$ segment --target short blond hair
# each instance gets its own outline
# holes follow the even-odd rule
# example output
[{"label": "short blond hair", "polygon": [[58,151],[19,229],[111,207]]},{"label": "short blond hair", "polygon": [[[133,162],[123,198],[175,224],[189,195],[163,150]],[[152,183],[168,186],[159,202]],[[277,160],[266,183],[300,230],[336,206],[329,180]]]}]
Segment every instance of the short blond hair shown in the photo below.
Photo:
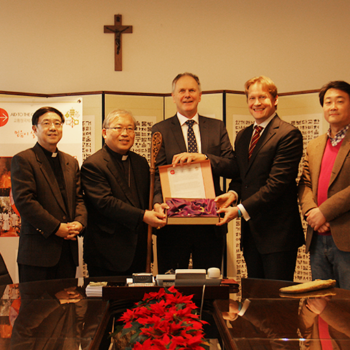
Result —
[{"label": "short blond hair", "polygon": [[252,78],[247,81],[244,86],[245,86],[245,92],[247,99],[248,97],[248,91],[251,85],[254,85],[255,83],[259,83],[266,88],[271,95],[274,99],[276,98],[278,94],[276,85],[274,83],[271,79],[265,76],[259,76]]}]

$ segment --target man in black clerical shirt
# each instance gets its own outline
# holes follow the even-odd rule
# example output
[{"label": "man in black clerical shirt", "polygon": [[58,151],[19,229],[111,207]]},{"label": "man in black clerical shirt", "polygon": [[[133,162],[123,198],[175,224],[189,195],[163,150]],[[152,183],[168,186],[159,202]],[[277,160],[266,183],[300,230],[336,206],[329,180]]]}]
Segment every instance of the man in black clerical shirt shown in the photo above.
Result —
[{"label": "man in black clerical shirt", "polygon": [[78,246],[76,237],[86,225],[87,213],[81,191],[78,161],[71,156],[58,150],[57,145],[62,137],[62,128],[64,121],[63,113],[52,107],[42,107],[33,114],[32,121],[32,129],[37,138],[37,142],[34,147],[19,153],[13,157],[11,165],[11,177],[13,198],[22,220],[17,261],[19,268],[19,282],[24,282],[60,278],[74,278],[78,261]]},{"label": "man in black clerical shirt", "polygon": [[149,200],[149,186],[150,180],[149,167],[146,159],[130,150],[134,143],[136,122],[130,112],[122,110],[114,110],[104,119],[102,134],[105,141],[105,146],[87,159],[82,166],[82,181],[85,197],[85,201],[88,211],[88,224],[84,239],[84,259],[87,264],[90,277],[97,276],[130,275],[135,272],[144,272],[146,267],[147,243],[147,223],[153,227],[161,227],[165,225],[165,215],[148,210]]}]

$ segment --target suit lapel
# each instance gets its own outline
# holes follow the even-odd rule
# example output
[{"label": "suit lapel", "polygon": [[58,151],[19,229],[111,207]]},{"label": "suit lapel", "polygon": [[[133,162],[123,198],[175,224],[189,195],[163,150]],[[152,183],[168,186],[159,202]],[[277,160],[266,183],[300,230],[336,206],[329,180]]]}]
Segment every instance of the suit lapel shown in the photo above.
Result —
[{"label": "suit lapel", "polygon": [[174,140],[177,144],[180,150],[180,154],[182,152],[187,152],[186,144],[184,138],[181,126],[177,116],[176,114],[172,119],[171,121],[173,125],[173,126],[171,129],[172,132],[174,137]]},{"label": "suit lapel", "polygon": [[[279,122],[280,120],[277,114],[270,122],[267,126],[263,132],[256,146],[248,163],[249,163],[248,166],[247,170],[248,172],[250,168],[253,163],[261,150],[269,140],[275,136],[279,128]],[[247,148],[247,160],[248,158],[248,153],[250,141],[250,139],[249,138],[249,143]],[[252,132],[251,131],[250,136],[252,136]]]},{"label": "suit lapel", "polygon": [[207,121],[206,119],[199,115],[199,125],[200,135],[201,141],[200,139],[201,145],[201,153],[206,154],[208,153],[209,139],[210,134],[209,136],[210,131],[208,130]]},{"label": "suit lapel", "polygon": [[139,171],[138,166],[138,162],[134,153],[130,153],[130,155],[131,167],[133,172],[136,185],[136,189],[141,208],[148,208],[149,204],[150,203],[145,203],[145,202],[143,194],[144,193],[143,188],[144,186],[148,186],[150,185],[145,183],[145,177],[144,177],[142,172]]},{"label": "suit lapel", "polygon": [[312,152],[312,154],[309,158],[309,165],[310,171],[312,170],[313,171],[312,180],[312,184],[313,192],[316,199],[317,197],[317,192],[319,176],[320,173],[322,160],[326,144],[328,138],[326,134],[325,134],[320,137],[316,139],[312,149],[310,149],[310,155]]},{"label": "suit lapel", "polygon": [[248,153],[249,149],[250,141],[252,137],[253,129],[253,123],[252,125],[248,127],[244,130],[242,134],[241,139],[236,141],[237,142],[236,144],[240,143],[241,145],[242,161],[243,165],[242,174],[246,173],[249,167],[249,160]]},{"label": "suit lapel", "polygon": [[350,149],[350,132],[348,131],[343,141],[336,158],[331,175],[329,187],[331,186],[333,182],[337,177],[339,173],[340,172],[344,162],[349,153]]},{"label": "suit lapel", "polygon": [[69,163],[69,159],[65,157],[65,155],[61,152],[59,152],[59,156],[61,167],[63,173],[65,185],[67,201],[67,210],[69,214],[70,218],[70,220],[73,220],[75,215],[74,214],[75,209],[74,211],[72,200],[73,196],[75,197],[75,175],[71,174],[72,170],[72,168]]},{"label": "suit lapel", "polygon": [[273,136],[275,136],[278,130],[280,125],[279,121],[279,117],[276,115],[270,122],[267,126],[260,138],[255,149],[251,158],[251,161],[253,157],[254,157],[253,161],[255,159],[256,155]]},{"label": "suit lapel", "polygon": [[58,203],[64,212],[67,214],[67,212],[65,204],[59,188],[58,181],[57,183],[56,177],[47,158],[42,150],[39,145],[36,145],[33,149],[36,155],[36,158],[38,162],[38,164],[46,180],[49,185],[55,199]]},{"label": "suit lapel", "polygon": [[118,184],[124,193],[124,194],[131,204],[136,207],[137,206],[133,199],[132,193],[125,179],[125,177],[120,175],[120,171],[118,166],[114,162],[112,157],[109,153],[105,147],[103,148],[104,152],[104,158],[107,164],[107,167],[115,178],[116,178]]}]

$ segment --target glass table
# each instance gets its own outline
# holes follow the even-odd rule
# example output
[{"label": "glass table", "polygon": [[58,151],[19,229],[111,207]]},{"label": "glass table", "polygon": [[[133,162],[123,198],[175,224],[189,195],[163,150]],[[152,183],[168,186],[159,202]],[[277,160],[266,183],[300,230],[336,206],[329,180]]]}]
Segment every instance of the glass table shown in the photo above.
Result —
[{"label": "glass table", "polygon": [[90,280],[78,279],[64,279],[39,282],[33,282],[0,286],[1,299],[0,304],[0,349],[22,350],[35,349],[98,349],[99,343],[103,336],[105,323],[105,315],[108,309],[108,302],[98,298],[85,298],[85,288]]},{"label": "glass table", "polygon": [[[211,327],[219,340],[223,349],[311,349],[320,350],[323,340],[333,342],[334,349],[350,349],[350,291],[334,288],[329,289],[312,294],[294,295],[281,295],[279,288],[292,284],[290,282],[248,279],[242,279],[240,293],[230,293],[230,300],[213,300],[208,308],[212,314],[213,320]],[[90,279],[68,279],[40,282],[33,282],[4,286],[0,286],[0,350],[54,349],[85,350],[108,349],[110,341],[106,336],[111,328],[111,315],[122,311],[127,307],[131,307],[133,302],[110,302],[101,298],[87,298],[85,292]],[[319,328],[319,317],[316,310],[322,310],[321,316],[329,326],[329,333],[331,340],[327,340]],[[240,301],[246,310],[242,316],[236,315]],[[95,280],[115,282],[123,277],[92,279]]]},{"label": "glass table", "polygon": [[[330,349],[350,349],[350,291],[333,288],[312,292],[293,295],[280,293],[278,289],[292,284],[289,282],[252,279],[241,279],[241,295],[230,294],[229,311],[227,311],[227,302],[221,301],[214,301],[214,317],[221,336],[224,349],[313,349],[321,350],[323,345],[327,343],[332,346]],[[239,302],[244,302],[241,304],[247,308],[242,316],[237,315]],[[329,335],[323,333],[328,327]]]}]

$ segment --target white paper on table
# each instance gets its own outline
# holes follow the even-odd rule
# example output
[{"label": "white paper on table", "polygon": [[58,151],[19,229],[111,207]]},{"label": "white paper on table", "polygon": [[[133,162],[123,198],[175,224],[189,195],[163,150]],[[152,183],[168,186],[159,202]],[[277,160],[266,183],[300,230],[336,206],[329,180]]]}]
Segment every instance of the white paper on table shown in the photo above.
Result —
[{"label": "white paper on table", "polygon": [[205,193],[204,184],[201,166],[200,164],[190,164],[192,165],[178,166],[174,168],[172,167],[167,168],[170,187],[171,198],[205,198]]}]

